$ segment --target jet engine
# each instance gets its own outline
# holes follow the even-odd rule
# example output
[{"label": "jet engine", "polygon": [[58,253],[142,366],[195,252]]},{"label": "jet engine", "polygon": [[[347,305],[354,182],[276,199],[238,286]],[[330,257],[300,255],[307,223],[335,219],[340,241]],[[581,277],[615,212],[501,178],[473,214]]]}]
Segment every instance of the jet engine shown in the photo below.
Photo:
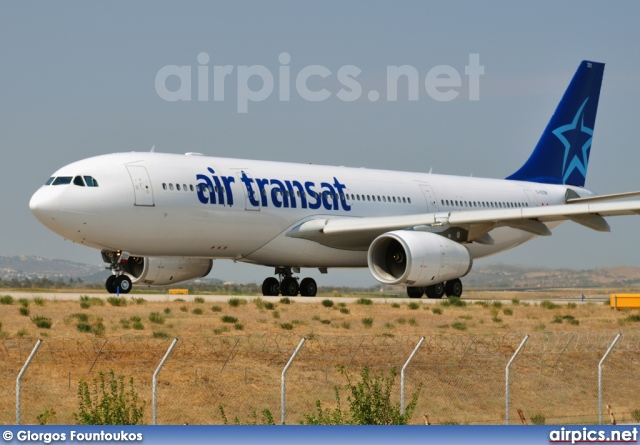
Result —
[{"label": "jet engine", "polygon": [[407,230],[389,232],[381,235],[373,241],[368,250],[368,263],[369,269],[375,279],[384,284],[393,285],[402,285],[416,287],[428,286],[464,276],[472,269],[472,259],[470,253],[463,245],[435,233]]},{"label": "jet engine", "polygon": [[209,274],[213,265],[213,260],[209,259],[191,258],[156,258],[130,257],[123,267],[126,274],[130,276],[134,284],[159,285],[168,285],[187,280],[201,278]]}]

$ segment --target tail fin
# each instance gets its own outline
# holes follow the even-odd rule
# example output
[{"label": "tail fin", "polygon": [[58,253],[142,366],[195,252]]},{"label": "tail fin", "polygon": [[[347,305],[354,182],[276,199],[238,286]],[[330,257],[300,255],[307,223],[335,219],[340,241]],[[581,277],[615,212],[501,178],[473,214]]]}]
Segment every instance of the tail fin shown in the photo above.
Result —
[{"label": "tail fin", "polygon": [[533,152],[525,164],[507,179],[556,184],[568,184],[582,187],[585,183],[600,91],[604,68],[604,64],[584,60],[580,65]]}]

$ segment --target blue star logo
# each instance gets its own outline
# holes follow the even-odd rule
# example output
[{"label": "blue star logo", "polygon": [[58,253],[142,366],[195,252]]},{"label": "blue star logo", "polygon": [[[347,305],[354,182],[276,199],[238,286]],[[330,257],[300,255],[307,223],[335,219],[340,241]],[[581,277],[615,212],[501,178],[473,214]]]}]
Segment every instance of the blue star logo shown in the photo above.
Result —
[{"label": "blue star logo", "polygon": [[[571,174],[577,169],[585,179],[587,173],[589,153],[592,141],[593,129],[589,128],[584,125],[584,109],[589,98],[587,98],[578,110],[571,123],[557,128],[552,132],[563,144],[565,148],[563,167],[563,183],[566,183]],[[580,139],[584,140],[585,134],[588,139],[580,147]],[[565,133],[575,132],[576,130],[578,133],[570,134],[568,138]]]}]

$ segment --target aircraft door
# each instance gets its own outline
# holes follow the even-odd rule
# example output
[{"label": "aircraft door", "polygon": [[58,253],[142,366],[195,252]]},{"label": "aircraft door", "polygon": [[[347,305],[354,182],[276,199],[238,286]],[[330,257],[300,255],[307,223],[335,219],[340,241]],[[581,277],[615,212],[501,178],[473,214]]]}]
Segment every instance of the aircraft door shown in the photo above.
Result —
[{"label": "aircraft door", "polygon": [[433,191],[431,187],[427,184],[419,184],[425,198],[427,205],[427,212],[437,212],[438,210],[437,204],[437,200]]},{"label": "aircraft door", "polygon": [[530,205],[531,207],[535,207],[538,206],[538,200],[536,195],[532,190],[528,189],[523,189]]},{"label": "aircraft door", "polygon": [[131,178],[133,186],[135,199],[134,206],[154,206],[154,199],[150,179],[144,166],[134,165],[128,165],[127,169]]},{"label": "aircraft door", "polygon": [[261,193],[256,183],[253,179],[251,175],[247,170],[240,169],[236,173],[240,181],[245,198],[245,210],[250,211],[261,211]]}]

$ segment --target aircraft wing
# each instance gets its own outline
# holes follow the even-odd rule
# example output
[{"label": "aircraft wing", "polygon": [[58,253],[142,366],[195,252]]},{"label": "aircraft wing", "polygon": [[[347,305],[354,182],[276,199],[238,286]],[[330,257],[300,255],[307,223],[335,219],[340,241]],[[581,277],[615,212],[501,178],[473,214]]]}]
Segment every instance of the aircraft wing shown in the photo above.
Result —
[{"label": "aircraft wing", "polygon": [[305,221],[287,232],[287,236],[315,241],[326,246],[351,250],[367,250],[371,242],[378,236],[388,231],[410,229],[442,233],[448,230],[464,230],[464,237],[461,241],[493,244],[489,232],[497,227],[506,226],[522,230],[536,235],[545,236],[552,234],[544,223],[570,220],[594,230],[608,232],[610,228],[603,216],[640,215],[640,200],[631,201],[579,203],[536,207],[471,210],[472,209],[445,212],[379,217],[321,217]]}]

